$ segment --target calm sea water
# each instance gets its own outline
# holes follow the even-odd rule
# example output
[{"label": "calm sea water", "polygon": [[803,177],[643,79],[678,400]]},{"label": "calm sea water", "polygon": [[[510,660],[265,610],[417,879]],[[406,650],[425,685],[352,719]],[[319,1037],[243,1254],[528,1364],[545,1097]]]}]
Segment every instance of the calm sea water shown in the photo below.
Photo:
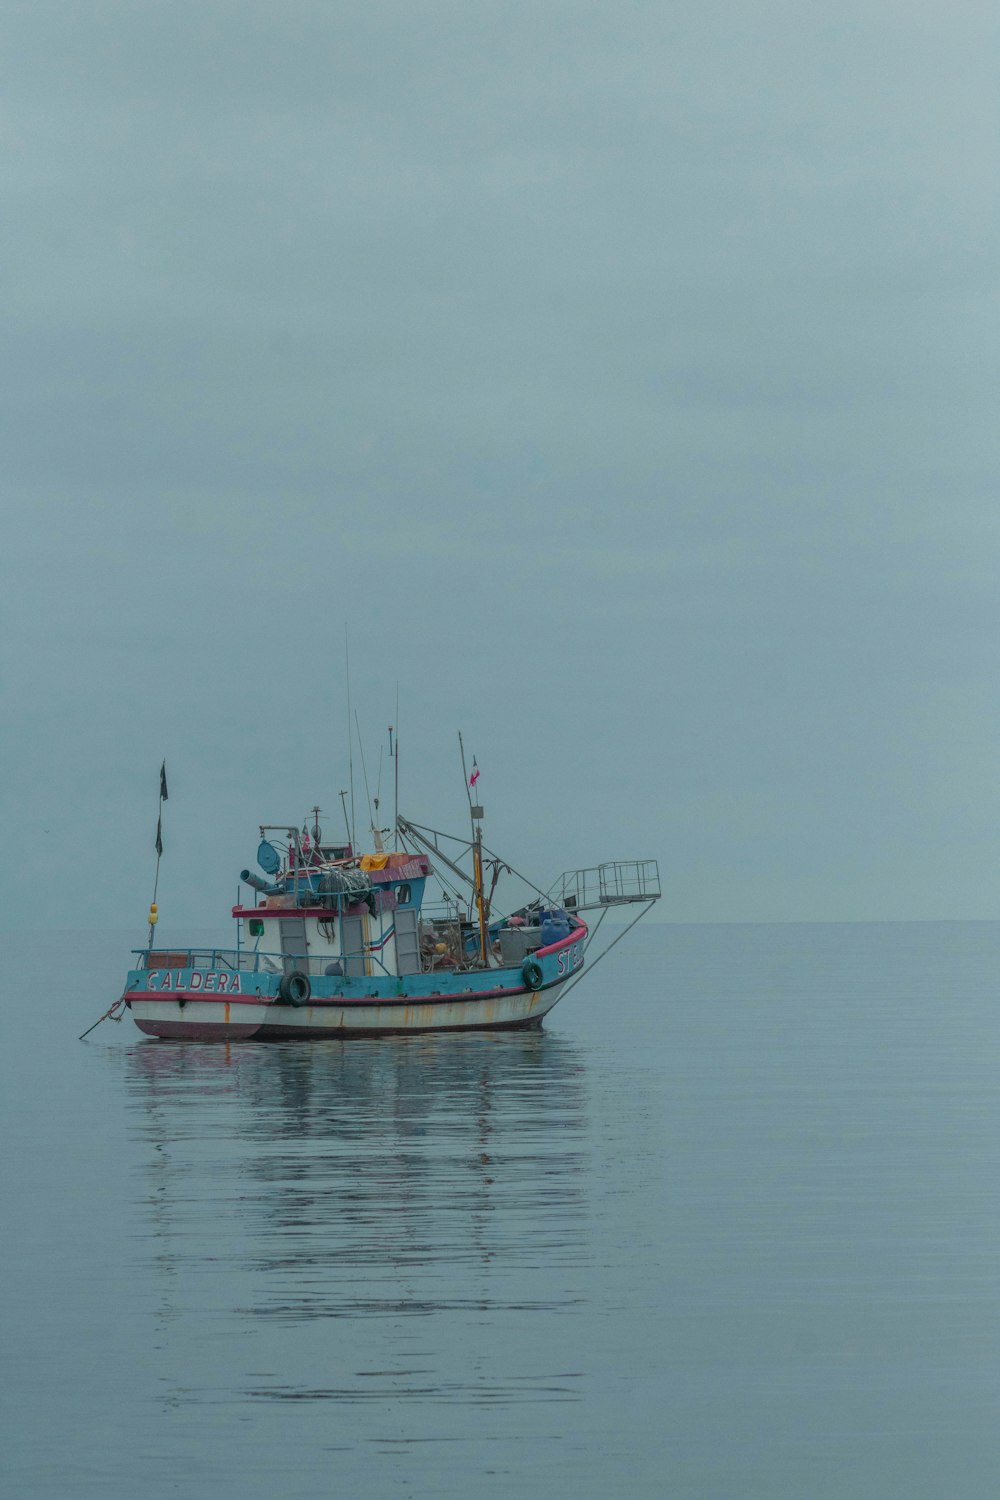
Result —
[{"label": "calm sea water", "polygon": [[[1000,1462],[1000,1005],[1000,924],[641,927],[533,1033],[309,1043],[208,1045],[147,1041],[127,1020],[76,1040],[120,990],[130,938],[108,934],[8,938],[2,1014],[3,1393],[5,1493],[19,1497],[327,1497],[659,1496],[707,1500],[982,1497],[995,1493]],[[39,984],[42,967],[67,977],[50,995]]]}]

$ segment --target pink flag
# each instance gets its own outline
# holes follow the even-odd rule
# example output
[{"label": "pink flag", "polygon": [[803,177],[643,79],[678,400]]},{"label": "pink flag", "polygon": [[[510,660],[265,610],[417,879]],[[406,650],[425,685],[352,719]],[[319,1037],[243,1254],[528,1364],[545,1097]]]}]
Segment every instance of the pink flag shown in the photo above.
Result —
[{"label": "pink flag", "polygon": [[475,757],[473,758],[473,768],[469,780],[470,788],[474,788],[479,778],[480,772]]}]

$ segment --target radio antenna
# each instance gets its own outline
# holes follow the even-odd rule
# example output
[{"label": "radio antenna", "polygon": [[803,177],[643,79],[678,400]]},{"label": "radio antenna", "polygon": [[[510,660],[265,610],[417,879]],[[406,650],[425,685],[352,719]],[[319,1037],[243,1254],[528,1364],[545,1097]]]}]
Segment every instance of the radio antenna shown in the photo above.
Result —
[{"label": "radio antenna", "polygon": [[394,813],[393,824],[394,850],[399,848],[398,818],[399,786],[399,685],[397,679],[396,686],[395,729],[396,731],[395,748],[393,752],[392,735],[392,726],[390,726],[390,754],[394,760]]},{"label": "radio antenna", "polygon": [[349,766],[350,814],[349,832],[352,849],[356,850],[355,826],[355,803],[353,765],[353,732],[351,702],[351,688],[349,642],[348,629],[345,621],[345,649],[346,671]]},{"label": "radio antenna", "polygon": [[381,852],[381,837],[376,825],[376,815],[378,804],[378,798],[375,799],[375,812],[373,812],[372,803],[367,774],[366,764],[357,710],[355,710],[355,717],[364,781],[371,830],[375,839],[375,847],[377,852]]}]

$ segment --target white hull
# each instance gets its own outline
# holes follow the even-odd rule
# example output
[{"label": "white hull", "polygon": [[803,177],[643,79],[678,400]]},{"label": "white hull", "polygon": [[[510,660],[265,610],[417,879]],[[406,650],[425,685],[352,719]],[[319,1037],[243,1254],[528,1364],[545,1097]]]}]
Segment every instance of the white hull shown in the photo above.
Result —
[{"label": "white hull", "polygon": [[566,981],[537,990],[468,1000],[439,998],[431,1001],[382,1002],[375,1000],[295,1006],[257,1001],[187,999],[182,1005],[177,999],[134,997],[130,1002],[134,1021],[139,1028],[150,1035],[211,1040],[248,1038],[364,1035],[455,1029],[495,1029],[536,1025],[556,1005]]}]

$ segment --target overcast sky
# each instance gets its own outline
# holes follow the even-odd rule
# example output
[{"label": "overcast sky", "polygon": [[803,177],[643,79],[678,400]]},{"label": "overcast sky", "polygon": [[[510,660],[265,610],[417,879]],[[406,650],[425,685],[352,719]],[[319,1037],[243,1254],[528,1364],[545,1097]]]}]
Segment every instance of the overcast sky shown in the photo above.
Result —
[{"label": "overcast sky", "polygon": [[465,826],[457,729],[481,766],[488,839],[545,884],[563,868],[624,856],[660,858],[669,921],[993,917],[1000,911],[1000,710],[998,706],[997,7],[984,3],[584,3],[580,0],[270,0],[7,0],[3,24],[3,701],[5,862],[2,924],[142,926],[151,885],[159,760],[170,772],[161,896],[166,925],[216,923],[265,822],[297,820],[318,801],[337,831],[346,767],[345,625],[371,783],[399,689],[401,807],[416,820]]}]

